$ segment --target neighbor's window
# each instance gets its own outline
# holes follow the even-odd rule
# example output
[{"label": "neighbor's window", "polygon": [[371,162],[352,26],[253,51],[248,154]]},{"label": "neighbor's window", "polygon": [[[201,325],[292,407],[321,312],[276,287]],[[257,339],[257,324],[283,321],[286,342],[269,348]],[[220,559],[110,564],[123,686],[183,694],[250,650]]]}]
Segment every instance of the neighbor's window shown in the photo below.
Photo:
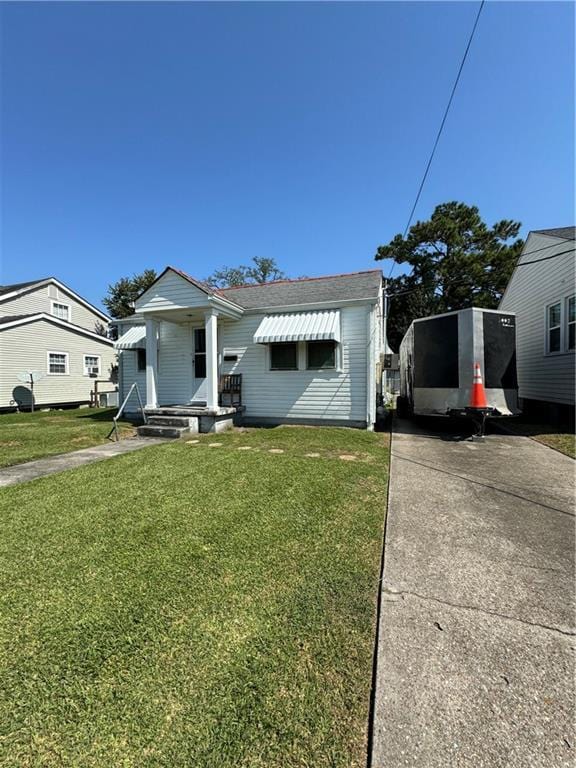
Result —
[{"label": "neighbor's window", "polygon": [[576,314],[576,296],[571,296],[566,301],[566,346],[568,350],[575,350]]},{"label": "neighbor's window", "polygon": [[336,346],[334,342],[330,341],[314,341],[307,343],[307,368],[315,370],[324,369],[334,369],[336,366]]},{"label": "neighbor's window", "polygon": [[48,369],[50,374],[68,374],[68,353],[48,353]]},{"label": "neighbor's window", "polygon": [[146,370],[146,349],[137,349],[137,370],[141,372]]},{"label": "neighbor's window", "polygon": [[100,371],[100,357],[98,356],[84,355],[84,375],[95,376],[99,375]]},{"label": "neighbor's window", "polygon": [[56,317],[65,321],[69,321],[70,317],[70,309],[69,305],[60,303],[53,301],[52,304],[52,314]]},{"label": "neighbor's window", "polygon": [[562,306],[561,302],[550,305],[547,309],[547,339],[548,343],[547,348],[549,353],[560,352],[561,350],[561,324]]},{"label": "neighbor's window", "polygon": [[270,370],[298,370],[297,343],[293,342],[287,342],[285,343],[278,343],[270,344]]}]

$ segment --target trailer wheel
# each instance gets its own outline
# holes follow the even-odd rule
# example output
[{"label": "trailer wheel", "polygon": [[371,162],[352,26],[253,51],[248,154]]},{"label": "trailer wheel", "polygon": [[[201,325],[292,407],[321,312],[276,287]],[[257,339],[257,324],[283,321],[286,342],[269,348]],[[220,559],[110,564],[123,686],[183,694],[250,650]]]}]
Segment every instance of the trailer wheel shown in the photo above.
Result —
[{"label": "trailer wheel", "polygon": [[408,399],[404,396],[398,396],[396,403],[396,414],[398,418],[406,419],[412,416],[410,405]]}]

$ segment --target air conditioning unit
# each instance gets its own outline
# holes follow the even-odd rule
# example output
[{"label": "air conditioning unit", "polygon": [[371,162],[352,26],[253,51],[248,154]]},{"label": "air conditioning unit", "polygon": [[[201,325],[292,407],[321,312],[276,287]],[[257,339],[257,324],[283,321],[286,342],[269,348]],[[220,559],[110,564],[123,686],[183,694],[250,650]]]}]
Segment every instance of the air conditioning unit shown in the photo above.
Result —
[{"label": "air conditioning unit", "polygon": [[88,375],[93,378],[97,377],[99,373],[99,371],[98,367],[88,367]]}]

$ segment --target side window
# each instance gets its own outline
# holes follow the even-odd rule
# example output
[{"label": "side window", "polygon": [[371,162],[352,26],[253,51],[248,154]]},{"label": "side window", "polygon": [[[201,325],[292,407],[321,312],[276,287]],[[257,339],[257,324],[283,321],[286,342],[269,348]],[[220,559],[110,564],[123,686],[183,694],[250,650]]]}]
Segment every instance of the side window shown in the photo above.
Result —
[{"label": "side window", "polygon": [[566,345],[568,351],[575,350],[576,313],[576,296],[571,296],[566,301],[566,311],[567,325],[566,338],[567,340]]},{"label": "side window", "polygon": [[336,366],[336,346],[334,342],[330,341],[313,341],[307,343],[307,369],[312,370],[334,369]]},{"label": "side window", "polygon": [[52,375],[64,375],[68,374],[68,353],[50,352],[48,354],[48,373]]},{"label": "side window", "polygon": [[550,353],[561,352],[561,325],[562,305],[560,301],[547,307],[547,352]]},{"label": "side window", "polygon": [[296,342],[287,342],[285,343],[276,343],[270,344],[270,370],[284,371],[289,370],[298,370],[298,351]]},{"label": "side window", "polygon": [[84,355],[84,375],[95,377],[100,374],[100,356],[92,355]]},{"label": "side window", "polygon": [[141,372],[146,370],[146,349],[137,349],[137,370]]},{"label": "side window", "polygon": [[53,301],[52,302],[52,315],[62,320],[66,321],[70,321],[70,305]]}]

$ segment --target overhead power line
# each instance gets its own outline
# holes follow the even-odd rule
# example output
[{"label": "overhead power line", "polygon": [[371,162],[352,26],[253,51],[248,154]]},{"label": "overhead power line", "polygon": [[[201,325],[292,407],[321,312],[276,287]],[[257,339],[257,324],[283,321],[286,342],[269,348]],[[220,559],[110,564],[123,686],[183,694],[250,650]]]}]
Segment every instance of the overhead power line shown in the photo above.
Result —
[{"label": "overhead power line", "polygon": [[[429,158],[412,208],[402,237],[405,238],[411,223],[432,163],[435,153],[447,119],[457,87],[470,49],[483,8],[486,0],[482,0],[479,7],[472,30],[469,37],[467,45],[462,58],[442,120]],[[388,277],[389,280],[397,262],[393,262]]]},{"label": "overhead power line", "polygon": [[[574,253],[574,247],[548,256],[525,262],[518,263],[515,268],[518,268],[542,262],[564,255],[571,253]],[[416,291],[421,290],[422,286],[416,286],[416,287],[396,292],[392,294],[387,294],[389,300],[398,296],[405,295]],[[471,282],[470,278],[460,280],[444,282],[443,285],[447,287],[454,287],[463,284],[468,284]],[[528,252],[523,255],[529,255],[545,249],[541,248]],[[439,287],[441,283],[437,280],[435,287]],[[545,248],[553,247],[549,245]],[[427,284],[432,286],[432,283]]]},{"label": "overhead power line", "polygon": [[[517,268],[537,263],[551,259],[574,251],[574,246],[573,248],[553,254],[549,256],[544,257],[534,260],[526,262],[521,262],[516,265]],[[528,256],[529,254],[523,254]]]}]

